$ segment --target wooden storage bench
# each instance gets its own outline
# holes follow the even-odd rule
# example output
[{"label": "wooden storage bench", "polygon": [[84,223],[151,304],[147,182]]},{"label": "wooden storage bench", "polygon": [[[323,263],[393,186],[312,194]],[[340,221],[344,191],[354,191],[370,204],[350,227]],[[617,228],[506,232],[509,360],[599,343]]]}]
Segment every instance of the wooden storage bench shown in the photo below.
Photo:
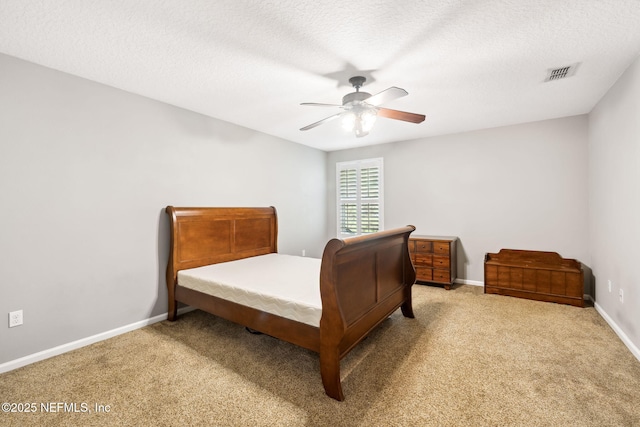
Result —
[{"label": "wooden storage bench", "polygon": [[584,307],[584,275],[581,263],[574,259],[564,259],[558,253],[550,252],[505,249],[501,249],[499,253],[487,253],[485,257],[484,270],[485,280],[484,289],[487,294],[497,294]]}]

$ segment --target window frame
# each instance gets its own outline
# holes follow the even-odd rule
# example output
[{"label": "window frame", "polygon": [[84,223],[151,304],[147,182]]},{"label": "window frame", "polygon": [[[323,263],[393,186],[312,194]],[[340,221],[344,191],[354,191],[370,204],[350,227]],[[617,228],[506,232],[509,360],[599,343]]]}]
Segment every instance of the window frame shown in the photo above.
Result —
[{"label": "window frame", "polygon": [[[362,230],[363,204],[370,202],[378,204],[378,231],[384,230],[384,178],[383,157],[378,158],[374,158],[351,161],[339,162],[336,163],[336,233],[339,238],[344,238],[358,236],[364,234],[369,234],[373,232],[363,233]],[[362,170],[373,167],[378,167],[378,198],[362,198],[361,175]],[[347,198],[343,199],[341,196],[341,185],[340,180],[341,176],[341,172],[350,169],[356,169],[356,194],[355,198]],[[356,205],[356,220],[357,228],[355,233],[343,233],[341,220],[342,206],[346,203],[352,203]]]}]

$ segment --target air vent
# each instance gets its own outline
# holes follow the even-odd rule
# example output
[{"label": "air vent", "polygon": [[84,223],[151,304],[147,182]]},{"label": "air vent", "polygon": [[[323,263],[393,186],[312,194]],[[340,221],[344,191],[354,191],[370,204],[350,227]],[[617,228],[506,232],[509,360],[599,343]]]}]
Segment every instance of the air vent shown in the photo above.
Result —
[{"label": "air vent", "polygon": [[565,78],[570,77],[575,74],[575,72],[578,66],[578,63],[558,68],[548,70],[548,73],[544,81],[547,82],[561,79]]}]

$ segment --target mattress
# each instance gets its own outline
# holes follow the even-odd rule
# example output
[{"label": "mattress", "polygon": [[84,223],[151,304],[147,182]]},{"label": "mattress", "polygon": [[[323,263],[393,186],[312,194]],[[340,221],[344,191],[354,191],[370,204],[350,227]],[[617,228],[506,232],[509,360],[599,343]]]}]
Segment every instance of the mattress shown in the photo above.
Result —
[{"label": "mattress", "polygon": [[313,326],[319,327],[322,310],[320,291],[320,259],[272,253],[265,255],[178,271],[178,282],[180,286],[208,294],[249,307]]}]

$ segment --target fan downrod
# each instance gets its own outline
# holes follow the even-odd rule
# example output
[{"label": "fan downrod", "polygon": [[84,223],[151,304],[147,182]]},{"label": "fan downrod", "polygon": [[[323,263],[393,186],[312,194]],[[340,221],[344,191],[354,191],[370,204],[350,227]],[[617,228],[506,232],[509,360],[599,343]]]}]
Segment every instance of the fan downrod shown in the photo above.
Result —
[{"label": "fan downrod", "polygon": [[357,92],[363,86],[365,81],[366,81],[366,78],[362,76],[354,76],[349,79],[349,81],[356,90]]}]

